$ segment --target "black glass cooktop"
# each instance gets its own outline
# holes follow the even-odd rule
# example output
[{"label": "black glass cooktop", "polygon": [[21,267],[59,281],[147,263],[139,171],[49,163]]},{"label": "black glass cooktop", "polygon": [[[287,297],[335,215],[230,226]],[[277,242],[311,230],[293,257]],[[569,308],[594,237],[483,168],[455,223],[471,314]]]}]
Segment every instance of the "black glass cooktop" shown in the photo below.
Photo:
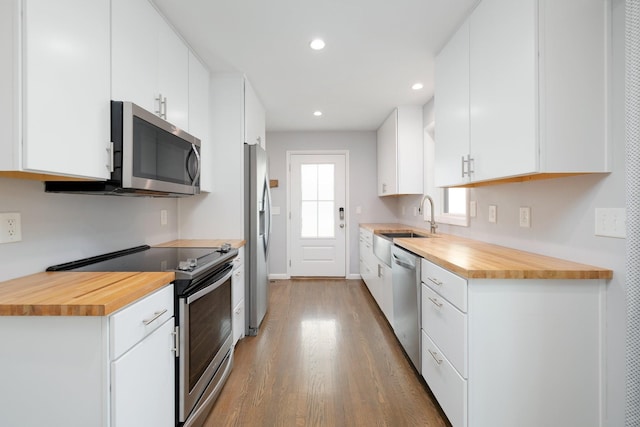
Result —
[{"label": "black glass cooktop", "polygon": [[54,266],[48,268],[47,271],[69,271],[110,272],[124,271],[149,272],[176,271],[186,275],[205,269],[210,269],[236,255],[238,250],[231,248],[222,249],[218,248],[152,248],[145,245],[137,247],[109,253]]}]

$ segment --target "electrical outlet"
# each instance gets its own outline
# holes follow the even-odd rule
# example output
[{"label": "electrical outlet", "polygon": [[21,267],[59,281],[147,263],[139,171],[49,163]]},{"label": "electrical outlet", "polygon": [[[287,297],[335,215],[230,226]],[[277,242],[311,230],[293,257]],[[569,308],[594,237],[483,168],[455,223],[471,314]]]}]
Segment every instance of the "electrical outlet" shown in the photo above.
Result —
[{"label": "electrical outlet", "polygon": [[626,238],[626,209],[622,208],[595,208],[595,235],[599,236],[621,238]]},{"label": "electrical outlet", "polygon": [[167,225],[168,221],[168,215],[167,210],[161,210],[160,214],[161,220],[160,222],[162,226]]},{"label": "electrical outlet", "polygon": [[519,221],[520,227],[529,228],[531,227],[531,208],[529,207],[520,207],[519,214]]},{"label": "electrical outlet", "polygon": [[17,242],[22,240],[21,231],[21,217],[20,213],[0,213],[0,243],[6,243]]},{"label": "electrical outlet", "polygon": [[488,221],[491,223],[497,223],[497,205],[489,205],[489,212]]}]

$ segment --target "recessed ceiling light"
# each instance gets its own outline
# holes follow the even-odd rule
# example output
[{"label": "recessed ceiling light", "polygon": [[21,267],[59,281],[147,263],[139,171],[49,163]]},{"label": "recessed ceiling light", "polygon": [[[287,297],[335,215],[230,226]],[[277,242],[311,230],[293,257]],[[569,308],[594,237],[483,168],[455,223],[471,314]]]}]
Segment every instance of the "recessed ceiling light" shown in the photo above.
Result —
[{"label": "recessed ceiling light", "polygon": [[414,90],[419,90],[423,88],[424,87],[423,84],[418,82],[418,83],[413,84],[411,88]]},{"label": "recessed ceiling light", "polygon": [[315,39],[310,42],[310,47],[314,50],[320,50],[324,48],[325,46],[325,42],[321,39],[317,38],[319,39]]},{"label": "recessed ceiling light", "polygon": [[312,114],[317,117],[322,116],[323,113],[320,111],[316,111]]}]

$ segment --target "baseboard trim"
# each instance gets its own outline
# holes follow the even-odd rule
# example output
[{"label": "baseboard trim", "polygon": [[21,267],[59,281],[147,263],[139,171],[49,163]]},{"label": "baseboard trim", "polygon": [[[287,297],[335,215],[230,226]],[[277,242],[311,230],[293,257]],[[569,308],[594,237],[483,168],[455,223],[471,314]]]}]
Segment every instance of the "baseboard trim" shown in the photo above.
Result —
[{"label": "baseboard trim", "polygon": [[287,274],[269,274],[269,280],[286,280],[290,279],[290,276]]},{"label": "baseboard trim", "polygon": [[347,275],[346,279],[349,280],[359,280],[361,279],[361,275],[359,274],[352,274],[354,273]]}]

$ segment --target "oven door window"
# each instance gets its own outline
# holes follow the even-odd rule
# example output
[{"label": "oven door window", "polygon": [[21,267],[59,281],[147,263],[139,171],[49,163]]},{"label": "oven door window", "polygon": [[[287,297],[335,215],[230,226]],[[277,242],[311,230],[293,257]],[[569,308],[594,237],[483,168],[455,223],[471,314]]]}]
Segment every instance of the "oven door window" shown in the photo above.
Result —
[{"label": "oven door window", "polygon": [[133,121],[133,176],[152,180],[168,182],[191,186],[197,174],[198,164],[197,157],[193,151],[193,146],[170,132],[165,131],[152,124],[134,116]]},{"label": "oven door window", "polygon": [[188,375],[189,391],[191,391],[231,333],[232,328],[231,321],[231,282],[229,278],[225,283],[206,295],[194,301],[188,305],[189,317],[189,371]]}]

